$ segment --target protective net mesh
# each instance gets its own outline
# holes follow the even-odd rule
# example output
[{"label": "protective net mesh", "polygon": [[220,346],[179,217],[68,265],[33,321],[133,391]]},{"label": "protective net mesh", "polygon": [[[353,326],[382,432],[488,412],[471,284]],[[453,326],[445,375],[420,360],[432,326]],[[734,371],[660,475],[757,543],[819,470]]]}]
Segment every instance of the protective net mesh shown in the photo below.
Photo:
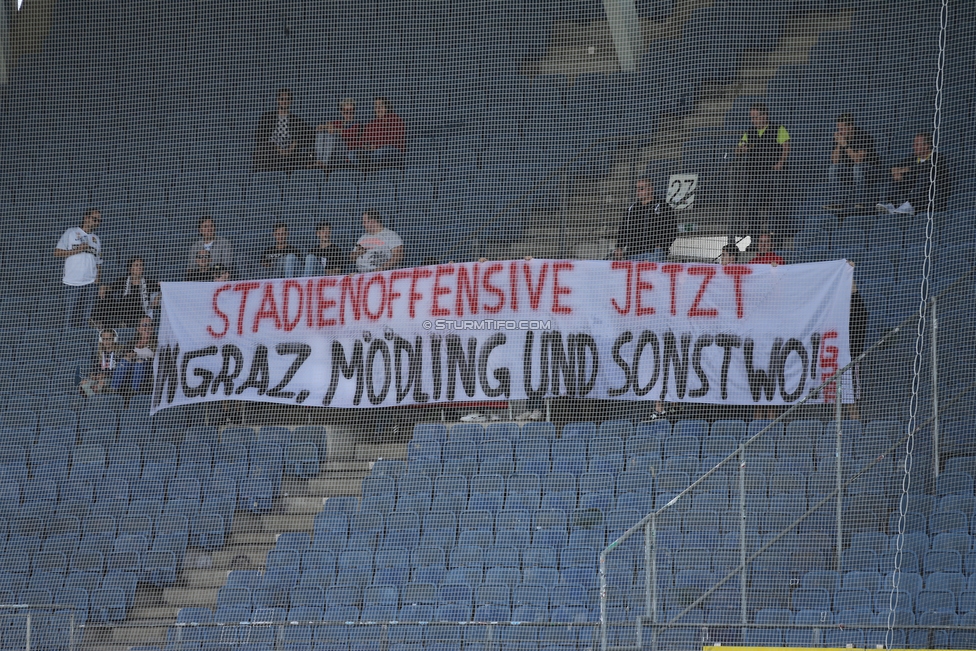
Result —
[{"label": "protective net mesh", "polygon": [[[0,648],[149,648],[179,651],[308,649],[533,651],[601,647],[688,649],[711,645],[976,649],[976,458],[971,441],[976,408],[973,294],[976,13],[971,2],[815,0],[637,0],[273,2],[31,1],[4,4],[7,83],[0,92],[0,210],[8,227],[0,275]],[[552,381],[525,357],[526,391],[503,392],[504,375],[455,332],[399,336],[396,304],[444,279],[450,305],[476,304],[480,272],[487,295],[559,302],[558,273],[599,326],[555,337],[528,321]],[[839,267],[799,266],[847,259],[854,265],[848,340],[834,357],[823,331],[798,326],[798,339],[733,342],[735,318],[694,347],[656,320],[612,350],[596,340],[634,327],[643,293],[668,285],[706,318],[712,302],[698,277],[714,280],[734,312],[740,282],[795,273],[792,296],[771,297],[770,324],[819,318],[814,299],[849,309]],[[353,332],[330,369],[297,334],[245,352],[216,340],[224,315],[224,335],[319,326],[348,299]],[[390,364],[401,355],[444,355],[445,367],[411,366],[405,392],[375,371]],[[741,394],[716,398],[723,351]],[[197,347],[181,327],[198,321],[214,336]],[[250,312],[224,302],[252,290]],[[595,380],[597,348],[611,380]],[[656,360],[638,371],[639,346]],[[627,308],[614,288],[626,273]],[[843,381],[813,390],[840,368]]]}]

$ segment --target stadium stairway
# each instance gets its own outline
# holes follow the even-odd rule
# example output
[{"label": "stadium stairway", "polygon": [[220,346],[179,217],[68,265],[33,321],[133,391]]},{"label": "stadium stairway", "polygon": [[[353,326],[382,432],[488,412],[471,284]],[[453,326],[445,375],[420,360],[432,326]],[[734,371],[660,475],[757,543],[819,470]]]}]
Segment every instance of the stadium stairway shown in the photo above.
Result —
[{"label": "stadium stairway", "polygon": [[[124,626],[108,628],[89,627],[79,645],[81,649],[126,648],[132,644],[165,646],[167,627],[172,624],[177,610],[186,607],[213,607],[219,590],[226,582],[229,572],[233,570],[264,570],[268,552],[274,548],[277,538],[282,532],[311,531],[314,516],[322,510],[324,502],[333,497],[360,496],[363,479],[368,475],[375,459],[406,459],[406,443],[390,444],[350,443],[346,448],[330,448],[330,458],[322,464],[317,475],[308,479],[285,477],[277,500],[271,513],[262,515],[239,510],[235,513],[234,523],[223,547],[212,552],[191,546],[187,551],[182,571],[173,587],[159,588],[147,583],[140,583],[136,592],[134,607],[130,610]],[[344,433],[341,427],[329,427],[330,444]]]},{"label": "stadium stairway", "polygon": [[[651,173],[660,199],[669,175],[695,163],[689,159],[698,153],[685,145],[703,135],[710,137],[716,161],[722,156],[716,145],[731,150],[733,133],[744,129],[748,121],[748,104],[765,99],[767,84],[781,66],[805,63],[823,32],[850,29],[852,11],[846,10],[830,13],[815,12],[785,19],[781,37],[771,51],[747,50],[741,59],[735,78],[729,83],[705,83],[688,114],[664,114],[652,142],[641,148],[619,149],[608,176],[596,179],[577,178],[571,182],[564,220],[555,207],[534,210],[525,225],[524,236],[517,242],[491,245],[489,258],[502,259],[528,256],[603,259],[611,252],[620,217],[633,200],[633,178],[642,173]],[[581,83],[587,74],[616,72],[616,62],[607,54],[614,52],[606,20],[586,24],[556,23],[546,58],[531,64],[531,74],[566,74],[571,83]],[[641,21],[649,52],[680,36],[682,25],[708,3],[693,1],[677,3],[666,22]],[[724,231],[726,214],[724,201],[708,203],[709,191],[707,185],[701,189],[704,199],[687,219],[696,223],[700,231]],[[711,184],[725,183],[717,177]]]}]

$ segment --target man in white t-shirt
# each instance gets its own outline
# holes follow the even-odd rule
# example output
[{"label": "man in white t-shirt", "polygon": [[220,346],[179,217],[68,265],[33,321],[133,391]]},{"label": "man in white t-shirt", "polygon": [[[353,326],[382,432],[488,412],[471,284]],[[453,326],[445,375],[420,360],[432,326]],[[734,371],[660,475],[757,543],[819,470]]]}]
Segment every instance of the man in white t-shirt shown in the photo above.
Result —
[{"label": "man in white t-shirt", "polygon": [[356,248],[350,255],[351,260],[355,261],[358,270],[362,272],[383,271],[399,267],[403,257],[403,240],[394,232],[384,227],[381,214],[375,210],[367,210],[362,217],[365,233],[357,242]]},{"label": "man in white t-shirt", "polygon": [[96,209],[90,209],[84,213],[81,226],[69,228],[60,238],[54,251],[54,256],[65,260],[63,283],[66,287],[65,323],[68,328],[85,327],[89,322],[100,276],[101,254],[101,239],[94,233],[101,222],[101,212]]}]

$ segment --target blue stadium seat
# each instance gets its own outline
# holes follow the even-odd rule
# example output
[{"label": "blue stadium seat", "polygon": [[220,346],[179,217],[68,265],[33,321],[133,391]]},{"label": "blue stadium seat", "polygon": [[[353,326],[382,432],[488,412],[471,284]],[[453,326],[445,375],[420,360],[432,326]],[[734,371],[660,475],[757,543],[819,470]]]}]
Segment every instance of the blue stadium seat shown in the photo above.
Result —
[{"label": "blue stadium seat", "polygon": [[973,477],[965,472],[946,472],[939,475],[937,482],[937,495],[940,497],[951,494],[964,495],[968,496],[973,494]]},{"label": "blue stadium seat", "polygon": [[551,440],[556,439],[556,430],[554,425],[549,422],[528,422],[522,428],[522,438],[540,437]]},{"label": "blue stadium seat", "polygon": [[397,510],[412,511],[419,513],[425,513],[429,511],[433,494],[433,483],[430,477],[421,474],[413,473],[409,471],[400,478],[398,487]]},{"label": "blue stadium seat", "polygon": [[387,549],[394,548],[415,548],[420,542],[421,523],[420,517],[416,512],[404,511],[394,511],[386,518],[386,530],[383,547]]}]

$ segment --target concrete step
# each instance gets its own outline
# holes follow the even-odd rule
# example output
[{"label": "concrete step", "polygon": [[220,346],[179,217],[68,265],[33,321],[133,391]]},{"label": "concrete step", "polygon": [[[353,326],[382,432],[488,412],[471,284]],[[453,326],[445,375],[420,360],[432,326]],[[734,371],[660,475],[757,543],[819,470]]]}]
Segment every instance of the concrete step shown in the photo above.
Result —
[{"label": "concrete step", "polygon": [[112,651],[126,649],[130,646],[155,645],[162,647],[165,643],[167,626],[162,623],[155,625],[134,625],[127,622],[124,626],[106,627],[86,626],[81,635],[80,648],[85,650]]},{"label": "concrete step", "polygon": [[226,582],[228,570],[222,569],[206,568],[208,569],[184,569],[179,578],[182,586],[193,588],[203,588],[218,587],[224,585]]},{"label": "concrete step", "polygon": [[[271,514],[261,515],[249,513],[235,515],[233,526],[230,534],[232,542],[229,544],[261,544],[267,541],[272,546],[275,542],[277,534],[286,531],[294,531],[311,530],[314,513],[301,514],[299,515],[276,512]],[[240,539],[246,537],[246,541]]]},{"label": "concrete step", "polygon": [[407,456],[407,443],[357,443],[356,448],[355,459],[371,463],[380,459],[406,460]]},{"label": "concrete step", "polygon": [[178,607],[195,606],[207,606],[212,607],[215,605],[218,588],[193,588],[173,587],[164,589],[162,599],[168,604],[180,605]]}]

